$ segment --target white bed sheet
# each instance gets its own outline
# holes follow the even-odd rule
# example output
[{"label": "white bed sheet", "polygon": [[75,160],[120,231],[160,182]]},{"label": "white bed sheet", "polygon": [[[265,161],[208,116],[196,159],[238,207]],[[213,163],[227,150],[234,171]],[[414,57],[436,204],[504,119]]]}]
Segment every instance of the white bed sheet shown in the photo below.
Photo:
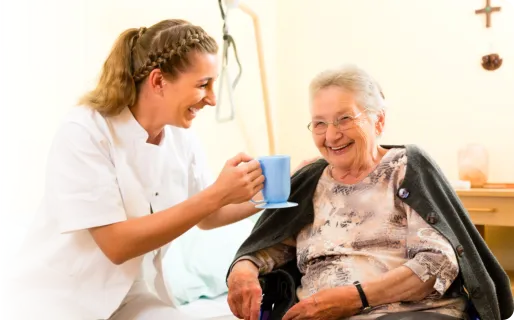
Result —
[{"label": "white bed sheet", "polygon": [[183,312],[193,317],[198,318],[205,319],[230,320],[237,319],[231,312],[227,302],[227,295],[222,295],[213,299],[201,299],[194,301],[194,302],[179,306],[179,309]]}]

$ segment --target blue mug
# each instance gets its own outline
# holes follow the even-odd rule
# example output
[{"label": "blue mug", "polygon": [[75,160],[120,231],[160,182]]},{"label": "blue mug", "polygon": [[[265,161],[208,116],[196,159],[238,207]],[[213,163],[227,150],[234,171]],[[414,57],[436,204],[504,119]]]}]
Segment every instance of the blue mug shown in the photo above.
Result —
[{"label": "blue mug", "polygon": [[259,162],[265,179],[262,192],[264,200],[258,201],[250,200],[257,205],[256,208],[280,208],[296,206],[297,204],[292,202],[288,202],[291,190],[291,183],[290,156],[284,155],[273,155],[271,156],[264,156],[257,159]]}]

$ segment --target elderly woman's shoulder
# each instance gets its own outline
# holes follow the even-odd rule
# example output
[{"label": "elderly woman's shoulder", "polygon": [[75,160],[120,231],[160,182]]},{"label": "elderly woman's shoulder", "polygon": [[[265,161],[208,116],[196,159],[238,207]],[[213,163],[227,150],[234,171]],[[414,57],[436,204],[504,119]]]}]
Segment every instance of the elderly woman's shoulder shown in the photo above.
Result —
[{"label": "elderly woman's shoulder", "polygon": [[426,164],[431,163],[429,164],[435,165],[435,161],[434,160],[429,154],[429,153],[417,145],[413,144],[407,144],[409,145],[405,145],[406,153],[410,163],[421,164]]},{"label": "elderly woman's shoulder", "polygon": [[323,158],[318,158],[317,160],[313,161],[302,166],[294,172],[293,177],[294,178],[295,177],[315,174],[324,170],[324,169],[328,164],[328,162]]},{"label": "elderly woman's shoulder", "polygon": [[433,161],[429,154],[423,149],[417,145],[415,144],[407,144],[403,145],[383,145],[381,146],[387,149],[396,149],[396,155],[401,156],[405,155],[409,160],[413,159],[414,160],[422,160],[426,161],[433,162]]},{"label": "elderly woman's shoulder", "polygon": [[391,149],[396,151],[394,154],[396,155],[392,157],[399,162],[403,163],[406,167],[410,168],[407,170],[411,175],[415,174],[419,174],[423,172],[425,174],[429,173],[432,175],[440,176],[444,174],[441,169],[437,163],[429,154],[429,153],[419,146],[414,144],[406,144],[404,145],[383,145],[381,146],[387,149]]},{"label": "elderly woman's shoulder", "polygon": [[404,150],[403,155],[403,160],[408,167],[411,175],[423,173],[426,174],[430,173],[432,175],[442,176],[443,172],[437,163],[429,154],[429,153],[419,146],[414,144],[406,144],[404,145],[387,145],[382,147],[389,149],[400,149]]}]

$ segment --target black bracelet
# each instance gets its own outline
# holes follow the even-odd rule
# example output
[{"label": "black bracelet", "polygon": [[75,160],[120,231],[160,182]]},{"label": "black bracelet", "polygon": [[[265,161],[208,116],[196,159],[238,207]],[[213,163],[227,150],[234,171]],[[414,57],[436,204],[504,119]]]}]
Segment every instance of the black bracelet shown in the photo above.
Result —
[{"label": "black bracelet", "polygon": [[362,302],[362,307],[361,311],[364,312],[366,312],[370,310],[371,308],[368,302],[365,294],[359,281],[355,281],[353,284],[355,285],[358,291],[360,298]]}]

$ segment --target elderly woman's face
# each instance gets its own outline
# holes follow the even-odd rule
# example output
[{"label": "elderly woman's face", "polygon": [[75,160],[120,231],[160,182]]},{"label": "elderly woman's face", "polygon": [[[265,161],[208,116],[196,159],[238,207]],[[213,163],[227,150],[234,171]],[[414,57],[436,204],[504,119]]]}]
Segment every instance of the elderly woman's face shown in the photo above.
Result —
[{"label": "elderly woman's face", "polygon": [[336,167],[343,169],[348,169],[365,161],[371,152],[371,148],[376,146],[376,138],[377,134],[382,127],[383,116],[378,122],[372,121],[364,110],[357,105],[354,94],[342,88],[333,86],[319,90],[313,98],[311,109],[311,114],[312,118],[311,129],[314,141],[324,158],[331,164]]}]

